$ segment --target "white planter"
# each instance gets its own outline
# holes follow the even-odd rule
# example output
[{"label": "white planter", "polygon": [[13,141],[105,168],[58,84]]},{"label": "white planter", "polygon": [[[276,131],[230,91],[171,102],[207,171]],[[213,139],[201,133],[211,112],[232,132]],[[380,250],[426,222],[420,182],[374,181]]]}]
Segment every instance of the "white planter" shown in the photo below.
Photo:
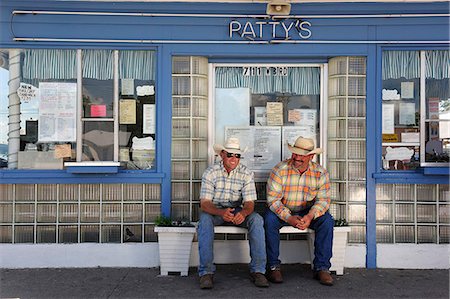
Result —
[{"label": "white planter", "polygon": [[189,262],[193,238],[196,232],[196,227],[163,227],[155,226],[154,231],[158,233],[158,238],[160,262],[160,274],[166,276],[171,272],[179,272],[181,276],[188,276]]},{"label": "white planter", "polygon": [[[342,226],[340,227],[334,227],[333,246],[330,271],[335,271],[337,275],[344,275],[344,269],[345,255],[347,244],[348,234],[351,230],[351,228],[347,226]],[[314,231],[308,235],[308,239],[310,243],[311,265],[314,258]]]},{"label": "white planter", "polygon": [[344,275],[344,269],[345,255],[347,244],[348,234],[351,230],[351,228],[347,226],[345,227],[334,227],[333,246],[333,255],[331,261],[331,266],[330,271],[336,271],[336,275]]}]

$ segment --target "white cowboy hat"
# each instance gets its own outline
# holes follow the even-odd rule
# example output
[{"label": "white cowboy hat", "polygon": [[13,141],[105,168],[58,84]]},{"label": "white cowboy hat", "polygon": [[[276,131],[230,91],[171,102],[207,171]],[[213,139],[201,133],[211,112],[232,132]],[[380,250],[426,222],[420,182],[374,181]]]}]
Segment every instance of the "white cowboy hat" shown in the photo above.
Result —
[{"label": "white cowboy hat", "polygon": [[288,148],[291,152],[299,155],[303,155],[318,154],[322,153],[323,150],[320,148],[315,148],[314,144],[314,140],[309,138],[305,138],[300,136],[296,140],[294,145],[292,145],[288,144]]},{"label": "white cowboy hat", "polygon": [[214,144],[213,147],[216,154],[221,154],[219,153],[223,150],[229,153],[242,154],[246,151],[246,149],[242,150],[241,151],[239,139],[235,137],[231,137],[227,139],[225,144],[224,145],[218,144]]}]

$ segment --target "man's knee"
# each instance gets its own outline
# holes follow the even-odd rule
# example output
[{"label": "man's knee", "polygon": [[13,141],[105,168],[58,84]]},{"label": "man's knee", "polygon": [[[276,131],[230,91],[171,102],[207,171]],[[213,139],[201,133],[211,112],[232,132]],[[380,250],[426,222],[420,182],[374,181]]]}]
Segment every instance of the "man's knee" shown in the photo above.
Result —
[{"label": "man's knee", "polygon": [[320,227],[324,227],[326,229],[333,230],[335,221],[331,214],[327,212],[328,213],[326,213],[318,218],[318,224]]},{"label": "man's knee", "polygon": [[248,223],[249,227],[251,225],[262,226],[264,225],[264,221],[263,217],[259,214],[255,212],[252,212],[248,217]]},{"label": "man's knee", "polygon": [[200,215],[199,222],[199,227],[204,226],[214,226],[214,216],[210,214],[202,212]]},{"label": "man's knee", "polygon": [[264,221],[264,225],[266,229],[279,229],[280,225],[280,222],[278,216],[270,210],[267,210],[265,214]]}]

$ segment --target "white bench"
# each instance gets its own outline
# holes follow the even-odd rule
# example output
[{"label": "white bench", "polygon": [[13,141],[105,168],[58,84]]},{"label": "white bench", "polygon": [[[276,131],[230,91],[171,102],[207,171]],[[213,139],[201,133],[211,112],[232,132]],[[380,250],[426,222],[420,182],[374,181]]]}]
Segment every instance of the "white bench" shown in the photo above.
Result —
[{"label": "white bench", "polygon": [[[343,275],[345,251],[347,240],[343,241],[340,240],[340,236],[338,236],[335,228],[334,238],[333,245],[333,256],[331,260],[331,266],[330,271],[335,271],[337,275]],[[291,226],[283,226],[280,230],[280,234],[307,234],[308,245],[309,249],[309,254],[311,263],[311,267],[313,267],[314,251],[314,240],[315,234],[314,230],[309,229],[303,230],[298,229]],[[231,226],[215,226],[214,232],[217,234],[247,234],[248,230],[245,228],[229,225]],[[350,230],[347,226],[344,230],[345,238]],[[343,254],[342,259],[340,256]],[[344,249],[341,249],[342,246]]]}]

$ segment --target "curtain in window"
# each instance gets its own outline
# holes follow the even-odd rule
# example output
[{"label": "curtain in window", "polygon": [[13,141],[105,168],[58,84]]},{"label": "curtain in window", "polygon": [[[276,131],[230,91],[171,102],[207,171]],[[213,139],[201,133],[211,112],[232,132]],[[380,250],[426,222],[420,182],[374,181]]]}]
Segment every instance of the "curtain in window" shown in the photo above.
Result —
[{"label": "curtain in window", "polygon": [[419,51],[384,51],[382,57],[382,80],[404,78],[408,79],[419,78],[420,76],[420,58]]},{"label": "curtain in window", "polygon": [[256,75],[244,76],[242,67],[218,67],[216,70],[216,88],[234,88],[243,87],[250,88],[254,94],[275,93],[288,93],[300,95],[320,95],[320,68],[316,67],[288,67],[288,75],[286,76],[271,74],[267,76],[264,72],[260,75]]},{"label": "curtain in window", "polygon": [[155,59],[155,51],[119,51],[119,75],[120,79],[133,78],[139,80],[155,80],[155,70],[156,66]]},{"label": "curtain in window", "polygon": [[442,50],[438,50],[434,51],[426,51],[425,55],[426,57],[426,78],[441,79],[446,79],[450,78],[450,51]]},{"label": "curtain in window", "polygon": [[76,79],[76,70],[77,66],[76,55],[76,50],[46,49],[34,49],[32,50],[24,50],[23,54],[22,75],[24,79],[34,80],[57,79]]},{"label": "curtain in window", "polygon": [[88,78],[100,80],[113,80],[113,50],[83,50],[82,55],[82,73],[83,78]]}]

